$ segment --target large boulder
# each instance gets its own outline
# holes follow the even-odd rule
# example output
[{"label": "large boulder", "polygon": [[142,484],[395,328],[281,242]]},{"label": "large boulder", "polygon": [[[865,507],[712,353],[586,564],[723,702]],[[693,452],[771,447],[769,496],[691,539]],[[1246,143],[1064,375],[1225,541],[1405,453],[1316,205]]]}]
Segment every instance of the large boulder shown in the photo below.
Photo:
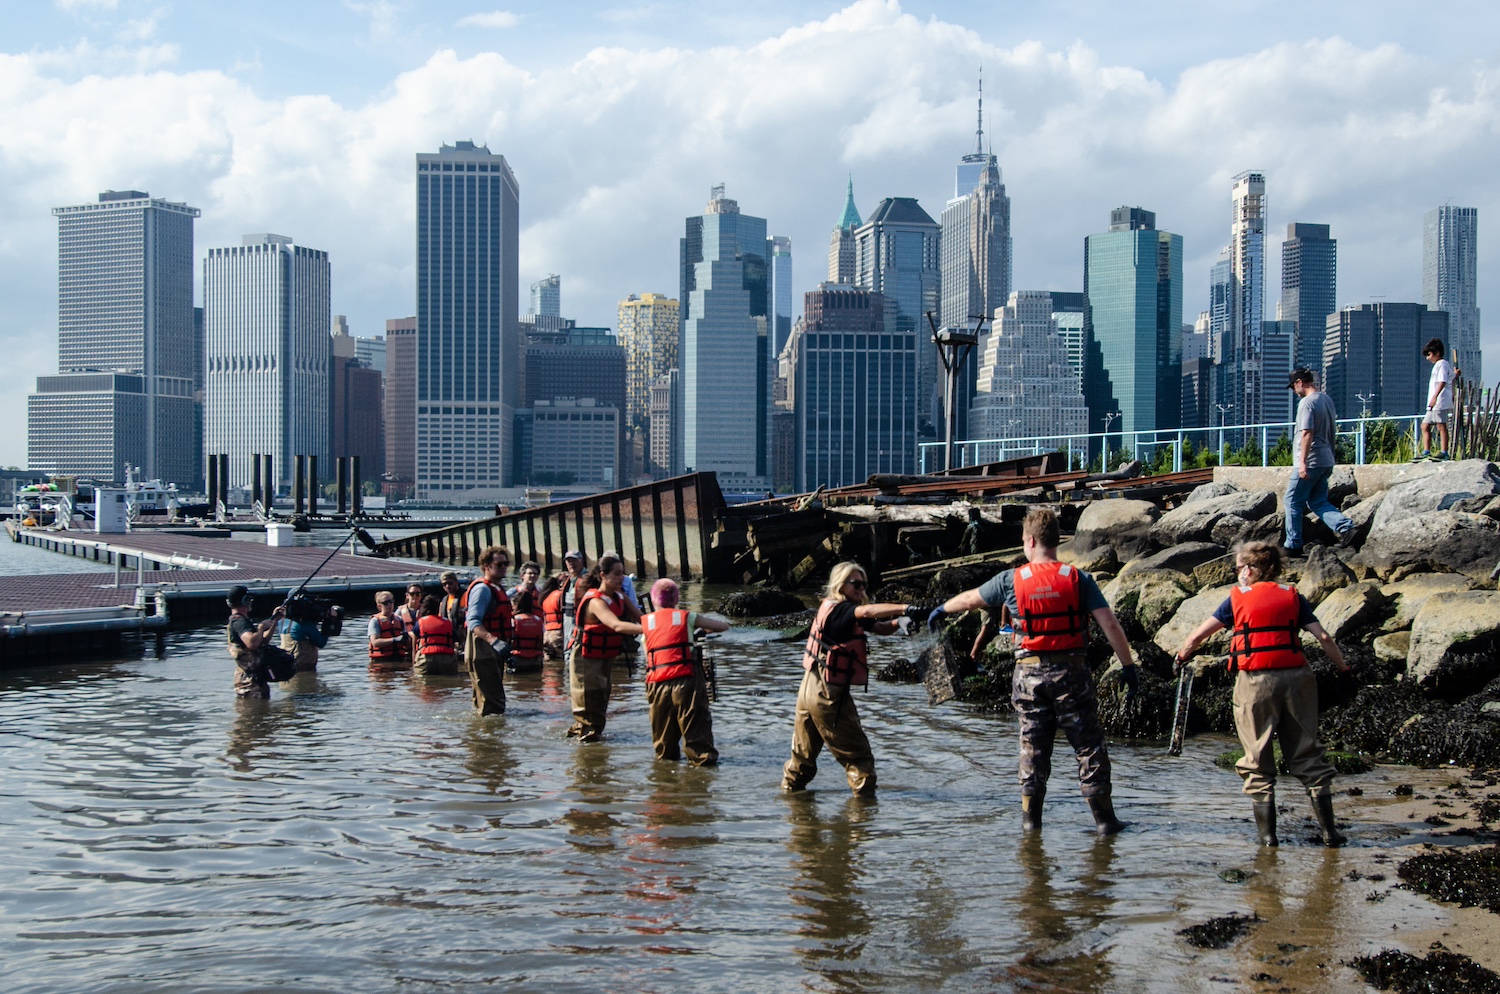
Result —
[{"label": "large boulder", "polygon": [[1108,499],[1091,502],[1079,517],[1072,544],[1080,553],[1105,546],[1113,549],[1117,557],[1123,562],[1148,553],[1154,549],[1149,536],[1150,530],[1160,515],[1159,509],[1151,501],[1124,499]]},{"label": "large boulder", "polygon": [[1373,640],[1372,646],[1377,661],[1389,665],[1399,663],[1404,665],[1409,655],[1411,636],[1411,632],[1403,630],[1381,635]]},{"label": "large boulder", "polygon": [[1422,607],[1433,594],[1469,591],[1476,588],[1474,581],[1462,574],[1444,573],[1423,573],[1413,575],[1384,587],[1384,593],[1394,602],[1394,614],[1385,627],[1391,631],[1410,628]]},{"label": "large boulder", "polygon": [[1367,566],[1383,579],[1400,578],[1419,572],[1459,572],[1478,580],[1487,579],[1500,557],[1500,523],[1483,515],[1446,510],[1415,513],[1382,521],[1395,493],[1394,487],[1376,514],[1375,524],[1355,560]]},{"label": "large boulder", "polygon": [[1197,487],[1184,499],[1183,503],[1187,504],[1230,495],[1243,492],[1243,488],[1226,481],[1216,481],[1203,484]]},{"label": "large boulder", "polygon": [[1129,562],[1120,571],[1121,578],[1137,570],[1171,570],[1184,574],[1191,574],[1198,566],[1224,555],[1224,549],[1216,544],[1204,542],[1187,542]]},{"label": "large boulder", "polygon": [[1192,573],[1196,588],[1200,590],[1209,587],[1233,585],[1237,579],[1236,560],[1234,554],[1225,554],[1197,566]]},{"label": "large boulder", "polygon": [[[1466,460],[1442,465],[1437,471],[1391,487],[1372,521],[1372,534],[1391,524],[1436,511],[1448,510],[1457,504],[1479,497],[1489,497],[1500,494],[1500,469],[1493,463],[1482,460]],[[1478,510],[1487,502],[1479,502]]]},{"label": "large boulder", "polygon": [[1069,541],[1059,548],[1057,556],[1060,561],[1073,565],[1092,574],[1104,572],[1115,573],[1119,571],[1120,564],[1112,546],[1104,545],[1088,549],[1079,549],[1075,542]]},{"label": "large boulder", "polygon": [[1163,515],[1151,529],[1151,539],[1161,546],[1168,547],[1192,541],[1211,541],[1215,525],[1223,518],[1231,516],[1243,519],[1240,525],[1241,530],[1245,523],[1257,520],[1276,511],[1276,495],[1269,491],[1242,491],[1221,496],[1186,502]]},{"label": "large boulder", "polygon": [[1129,634],[1149,636],[1160,628],[1192,592],[1192,582],[1184,573],[1168,569],[1139,569],[1124,572],[1103,589],[1105,598]]},{"label": "large boulder", "polygon": [[[1175,654],[1190,633],[1216,610],[1228,596],[1233,584],[1201,590],[1181,603],[1168,621],[1160,627],[1152,637],[1156,645],[1169,654]],[[1227,652],[1228,630],[1221,630],[1208,638],[1200,647],[1199,652],[1222,655]]]},{"label": "large boulder", "polygon": [[752,588],[730,593],[719,602],[717,610],[730,617],[761,617],[803,610],[806,606],[799,597],[776,588]]},{"label": "large boulder", "polygon": [[1500,591],[1468,591],[1434,594],[1427,599],[1413,622],[1407,659],[1407,676],[1424,689],[1448,696],[1460,696],[1481,686],[1497,675],[1500,665],[1494,651],[1500,639]]},{"label": "large boulder", "polygon": [[1329,500],[1337,507],[1341,507],[1345,499],[1356,494],[1358,489],[1353,467],[1348,465],[1339,465],[1334,467],[1328,481]]},{"label": "large boulder", "polygon": [[1314,546],[1309,548],[1306,560],[1302,567],[1297,589],[1309,602],[1316,606],[1337,590],[1355,582],[1355,576],[1330,548],[1323,546]]},{"label": "large boulder", "polygon": [[1375,516],[1384,500],[1387,491],[1379,491],[1364,498],[1343,513],[1352,521],[1357,543],[1368,536]]},{"label": "large boulder", "polygon": [[1333,591],[1318,607],[1316,614],[1320,624],[1334,638],[1349,638],[1373,627],[1381,620],[1388,607],[1388,601],[1379,583],[1367,580],[1357,582]]}]

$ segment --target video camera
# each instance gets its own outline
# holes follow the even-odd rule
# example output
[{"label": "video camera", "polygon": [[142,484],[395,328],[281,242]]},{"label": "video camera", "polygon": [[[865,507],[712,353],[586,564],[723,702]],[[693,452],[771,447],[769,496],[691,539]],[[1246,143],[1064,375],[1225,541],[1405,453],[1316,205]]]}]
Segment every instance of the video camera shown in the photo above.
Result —
[{"label": "video camera", "polygon": [[323,635],[331,637],[341,634],[344,609],[326,599],[314,597],[305,593],[296,593],[285,601],[285,615],[288,619],[303,624],[320,624]]}]

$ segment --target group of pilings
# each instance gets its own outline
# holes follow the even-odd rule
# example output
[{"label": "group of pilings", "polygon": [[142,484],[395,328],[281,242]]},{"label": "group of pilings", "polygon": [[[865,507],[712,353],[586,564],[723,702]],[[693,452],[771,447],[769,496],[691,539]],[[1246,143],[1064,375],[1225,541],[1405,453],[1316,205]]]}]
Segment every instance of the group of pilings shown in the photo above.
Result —
[{"label": "group of pilings", "polygon": [[592,565],[604,551],[619,551],[628,571],[639,577],[712,578],[715,573],[711,540],[725,504],[714,473],[697,473],[596,495],[513,512],[489,519],[450,526],[380,544],[375,554],[473,566],[480,551],[493,544],[507,547],[515,564],[535,560],[546,573],[561,570],[566,552],[580,550]]},{"label": "group of pilings", "polygon": [[[335,489],[337,514],[357,517],[363,513],[360,457],[356,455],[335,458]],[[298,454],[293,457],[292,497],[295,515],[318,515],[319,484],[317,455]],[[276,495],[274,456],[268,452],[249,455],[251,474],[250,495],[253,502],[269,513]],[[229,476],[229,455],[225,453],[210,454],[207,459],[208,476],[207,489],[210,507],[228,506]]]}]

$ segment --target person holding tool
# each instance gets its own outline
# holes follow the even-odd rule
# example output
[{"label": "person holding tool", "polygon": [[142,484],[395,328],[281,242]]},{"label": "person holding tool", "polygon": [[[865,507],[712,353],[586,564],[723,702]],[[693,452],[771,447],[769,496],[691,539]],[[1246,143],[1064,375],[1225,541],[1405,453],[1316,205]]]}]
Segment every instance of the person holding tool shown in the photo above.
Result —
[{"label": "person holding tool", "polygon": [[852,697],[854,686],[868,687],[867,631],[883,635],[897,632],[896,619],[903,617],[917,621],[928,615],[928,608],[905,604],[867,602],[868,578],[863,566],[847,560],[834,566],[822,602],[813,621],[801,664],[805,671],[797,697],[790,757],[783,767],[782,791],[802,792],[817,773],[816,759],[825,745],[843,767],[851,790],[857,795],[874,796],[877,783],[873,755]]},{"label": "person holding tool", "polygon": [[509,650],[508,642],[513,636],[513,608],[502,582],[510,566],[510,553],[500,546],[491,546],[481,552],[477,564],[482,574],[471,582],[463,597],[466,630],[465,657],[470,673],[474,704],[481,715],[504,714],[506,705],[503,677],[505,657]]},{"label": "person holding tool", "polygon": [[284,615],[284,607],[278,606],[269,618],[258,623],[251,620],[252,599],[246,586],[234,585],[227,593],[226,602],[231,612],[226,628],[227,648],[235,663],[234,689],[237,696],[245,698],[268,698],[271,675],[264,664],[264,652],[269,636]]},{"label": "person holding tool", "polygon": [[584,582],[586,588],[578,601],[573,640],[570,646],[570,693],[574,722],[567,734],[585,743],[600,741],[606,723],[612,664],[624,655],[623,636],[641,634],[641,626],[625,619],[636,616],[622,593],[625,575],[623,561],[604,554]]},{"label": "person holding tool", "polygon": [[1282,755],[1290,771],[1306,787],[1325,847],[1338,847],[1347,841],[1337,828],[1333,811],[1331,783],[1335,773],[1317,736],[1318,694],[1316,679],[1302,651],[1298,630],[1310,632],[1341,674],[1351,672],[1337,645],[1318,622],[1309,602],[1293,587],[1276,581],[1282,570],[1282,551],[1267,542],[1251,542],[1236,550],[1238,583],[1217,610],[1188,636],[1176,655],[1178,667],[1185,665],[1203,640],[1223,629],[1230,628],[1229,668],[1237,672],[1233,693],[1233,715],[1244,754],[1236,763],[1245,794],[1250,795],[1261,846],[1277,846],[1274,739],[1280,742]]},{"label": "person holding tool", "polygon": [[395,615],[395,597],[390,591],[379,591],[375,597],[377,612],[370,620],[367,627],[368,642],[369,672],[383,674],[411,668],[410,638],[401,620]]},{"label": "person holding tool", "polygon": [[1078,758],[1080,789],[1095,819],[1098,835],[1114,834],[1125,828],[1113,811],[1110,761],[1097,710],[1097,694],[1086,656],[1089,616],[1100,626],[1121,664],[1127,702],[1134,699],[1140,681],[1126,636],[1094,579],[1086,572],[1056,560],[1061,528],[1054,510],[1037,507],[1026,514],[1022,534],[1027,565],[1002,572],[981,586],[958,594],[933,611],[927,623],[936,632],[946,614],[1004,605],[1015,627],[1016,666],[1012,686],[1012,702],[1020,720],[1019,773],[1023,830],[1040,830],[1056,730],[1061,725]]},{"label": "person holding tool", "polygon": [[680,760],[679,739],[692,766],[716,766],[719,754],[714,744],[708,687],[700,657],[694,657],[693,632],[726,632],[729,622],[679,608],[680,588],[672,579],[660,578],[650,587],[649,600],[657,608],[640,619],[647,659],[646,690],[654,751],[657,760]]}]

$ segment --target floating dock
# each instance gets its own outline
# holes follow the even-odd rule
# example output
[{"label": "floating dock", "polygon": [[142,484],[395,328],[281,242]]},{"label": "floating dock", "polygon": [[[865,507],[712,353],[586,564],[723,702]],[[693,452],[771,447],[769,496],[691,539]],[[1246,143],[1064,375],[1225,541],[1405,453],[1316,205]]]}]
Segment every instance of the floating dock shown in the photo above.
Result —
[{"label": "floating dock", "polygon": [[[0,666],[56,657],[61,650],[74,660],[78,649],[102,648],[125,632],[150,632],[176,620],[218,619],[228,613],[223,600],[230,587],[244,584],[270,608],[270,598],[291,593],[331,552],[321,547],[278,547],[207,537],[159,533],[112,535],[29,528],[6,523],[12,540],[61,554],[117,566],[114,573],[101,572],[0,576]],[[432,564],[361,556],[339,551],[305,587],[316,595],[364,607],[377,589],[400,590],[414,582],[436,590],[442,570]]]}]

